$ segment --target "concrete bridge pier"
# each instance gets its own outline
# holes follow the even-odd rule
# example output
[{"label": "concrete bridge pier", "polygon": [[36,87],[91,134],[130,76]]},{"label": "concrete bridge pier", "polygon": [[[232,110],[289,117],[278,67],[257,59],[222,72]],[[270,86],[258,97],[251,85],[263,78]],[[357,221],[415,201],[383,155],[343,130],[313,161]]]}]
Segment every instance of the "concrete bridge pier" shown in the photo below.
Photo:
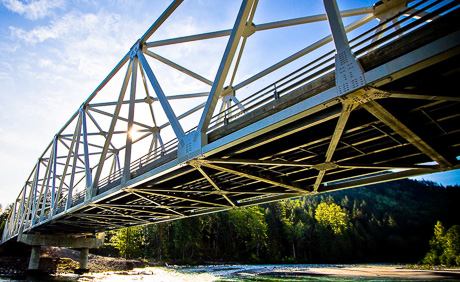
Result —
[{"label": "concrete bridge pier", "polygon": [[89,270],[87,266],[88,264],[88,262],[89,248],[81,248],[80,251],[79,265],[79,269],[75,269],[74,272],[77,274],[82,274],[88,272],[89,272]]},{"label": "concrete bridge pier", "polygon": [[88,257],[90,248],[96,248],[102,246],[104,243],[104,234],[102,233],[98,234],[98,236],[90,237],[66,236],[52,235],[48,235],[37,233],[34,234],[21,234],[18,238],[18,242],[20,242],[32,246],[32,249],[29,262],[28,272],[31,274],[39,273],[39,263],[41,250],[41,246],[68,247],[66,248],[80,249],[79,268],[75,269],[75,273],[80,274],[88,272]]},{"label": "concrete bridge pier", "polygon": [[88,259],[89,252],[89,248],[82,248],[80,251],[80,256],[79,263],[80,269],[87,269]]},{"label": "concrete bridge pier", "polygon": [[38,270],[39,265],[39,261],[41,252],[41,246],[32,246],[32,247],[29,264],[28,269],[29,270]]}]

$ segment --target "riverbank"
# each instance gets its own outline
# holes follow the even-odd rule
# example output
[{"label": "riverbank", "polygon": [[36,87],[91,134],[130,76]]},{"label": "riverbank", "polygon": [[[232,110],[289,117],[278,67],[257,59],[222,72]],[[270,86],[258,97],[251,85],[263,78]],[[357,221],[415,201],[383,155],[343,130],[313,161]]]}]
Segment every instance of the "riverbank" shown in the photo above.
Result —
[{"label": "riverbank", "polygon": [[[139,260],[130,260],[106,257],[90,254],[88,266],[91,272],[84,275],[73,274],[73,270],[78,268],[79,251],[62,248],[48,247],[44,248],[40,260],[40,269],[66,281],[132,281],[136,280],[153,281],[252,281],[260,279],[267,281],[278,281],[283,278],[294,278],[298,281],[308,281],[323,277],[336,281],[343,278],[347,281],[351,281],[357,278],[368,280],[374,278],[392,281],[400,281],[406,279],[453,279],[460,282],[460,268],[444,268],[422,269],[412,266],[396,265],[319,265],[315,264],[307,265],[239,265],[235,264],[225,265],[179,266],[164,266]],[[28,257],[0,257],[0,279],[13,276],[20,277],[24,274],[28,264]]]},{"label": "riverbank", "polygon": [[[79,261],[80,252],[76,250],[53,247],[42,247],[42,253],[40,257],[39,268],[42,272],[55,275],[69,274],[79,267],[78,261]],[[135,260],[130,260],[119,258],[104,257],[92,254],[89,254],[88,267],[91,271],[96,272],[121,271],[128,271],[134,268],[142,268],[152,266],[158,266],[158,264],[146,262],[139,259]],[[29,257],[2,256],[0,259],[0,276],[21,276],[25,275],[29,262]]]},{"label": "riverbank", "polygon": [[386,278],[409,279],[456,279],[460,280],[460,269],[424,270],[407,268],[406,266],[374,265],[231,265],[226,267],[220,266],[212,266],[194,267],[182,269],[180,267],[178,270],[186,273],[203,272],[208,272],[220,277],[226,277],[230,276],[237,277],[306,277],[339,277]]},{"label": "riverbank", "polygon": [[141,269],[135,269],[131,271],[119,272],[91,273],[85,275],[79,276],[77,281],[136,281],[140,280],[147,281],[258,281],[261,279],[264,281],[277,281],[284,278],[291,278],[297,281],[310,281],[314,278],[316,280],[323,278],[333,281],[337,281],[334,278],[350,281],[358,279],[366,280],[381,279],[385,279],[385,281],[418,280],[438,280],[449,279],[449,281],[460,281],[460,269],[424,270],[412,269],[401,266],[371,265],[222,265],[218,266],[170,267],[149,267]]}]

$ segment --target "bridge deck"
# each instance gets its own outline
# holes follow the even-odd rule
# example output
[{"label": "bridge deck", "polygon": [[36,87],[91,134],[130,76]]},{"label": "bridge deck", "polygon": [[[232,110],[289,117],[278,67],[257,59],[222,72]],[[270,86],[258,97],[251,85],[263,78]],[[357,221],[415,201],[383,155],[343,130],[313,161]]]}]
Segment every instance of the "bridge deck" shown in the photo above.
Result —
[{"label": "bridge deck", "polygon": [[[177,143],[172,142],[163,156],[155,158],[145,157],[132,163],[129,180],[122,182],[121,171],[101,180],[94,196],[88,202],[83,192],[75,196],[66,209],[64,200],[52,216],[49,210],[40,222],[25,228],[23,232],[61,233],[68,234],[101,232],[112,229],[161,222],[279,200],[365,185],[429,173],[460,168],[458,157],[460,153],[460,94],[455,84],[459,80],[460,52],[460,27],[457,23],[460,16],[459,8],[374,50],[381,42],[376,42],[355,51],[363,68],[366,86],[345,95],[338,95],[333,63],[322,65],[314,74],[302,77],[273,92],[268,91],[245,103],[246,114],[230,114],[220,126],[212,127],[207,131],[207,143],[194,156],[178,157]],[[16,237],[18,233],[10,232],[8,240]],[[410,32],[411,24],[403,28]]]},{"label": "bridge deck", "polygon": [[[245,206],[312,194],[319,174],[324,170],[324,176],[316,192],[322,192],[359,186],[458,167],[456,156],[460,155],[460,128],[459,93],[455,87],[459,74],[460,57],[457,46],[436,56],[443,57],[430,62],[425,61],[422,69],[404,70],[408,73],[394,79],[390,76],[373,83],[383,93],[382,98],[357,107],[344,124],[343,133],[334,151],[333,164],[323,170],[324,161],[342,111],[342,105],[339,98],[331,96],[328,91],[335,88],[335,76],[332,71],[287,93],[280,93],[281,97],[208,133],[209,144],[203,148],[203,157],[198,160],[198,164],[184,165],[177,160],[177,152],[173,151],[162,158],[132,172],[132,178],[127,187],[121,187],[119,179],[98,189],[98,195],[90,205],[78,204],[59,218],[35,228],[42,232],[91,232],[155,222],[159,222],[230,209],[234,206]],[[459,40],[457,20],[460,15],[458,11],[359,58],[364,70],[368,72],[452,34]],[[433,162],[433,156],[425,151],[420,150],[421,142],[427,143],[432,154],[452,164],[449,168],[419,164]],[[405,136],[400,130],[404,126],[413,133],[412,139]]]}]

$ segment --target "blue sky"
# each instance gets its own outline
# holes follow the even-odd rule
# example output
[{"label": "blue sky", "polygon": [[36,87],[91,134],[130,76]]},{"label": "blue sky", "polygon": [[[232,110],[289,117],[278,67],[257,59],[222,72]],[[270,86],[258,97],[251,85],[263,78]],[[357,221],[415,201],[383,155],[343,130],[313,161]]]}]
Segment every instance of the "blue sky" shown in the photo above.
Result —
[{"label": "blue sky", "polygon": [[[14,200],[25,182],[38,158],[57,132],[107,75],[130,48],[144,33],[170,3],[164,0],[134,1],[125,0],[111,1],[81,0],[72,1],[66,0],[0,0],[0,160],[0,203],[4,206]],[[231,28],[241,1],[186,0],[154,36],[154,40]],[[253,52],[252,63],[242,67],[242,77],[246,71],[250,74],[269,66],[285,56],[295,53],[306,45],[302,40],[306,38],[313,41],[324,37],[328,28],[325,23],[311,24],[311,29],[304,29],[302,36],[295,35],[302,27],[296,27],[259,34],[247,47],[248,52]],[[322,1],[288,0],[260,0],[254,20],[257,24],[324,13]],[[194,57],[193,45],[158,51],[194,70],[212,80],[218,65],[218,59],[226,43],[225,39],[218,39],[204,46],[206,55],[205,60]],[[422,177],[437,181],[446,185],[458,182],[458,172]],[[374,1],[338,1],[340,10],[371,6]],[[267,60],[260,46],[275,46],[277,51]],[[200,90],[198,86],[189,85],[191,92]],[[282,44],[288,36],[291,44]],[[169,91],[175,91],[173,85]],[[203,63],[209,59],[210,64]]]}]

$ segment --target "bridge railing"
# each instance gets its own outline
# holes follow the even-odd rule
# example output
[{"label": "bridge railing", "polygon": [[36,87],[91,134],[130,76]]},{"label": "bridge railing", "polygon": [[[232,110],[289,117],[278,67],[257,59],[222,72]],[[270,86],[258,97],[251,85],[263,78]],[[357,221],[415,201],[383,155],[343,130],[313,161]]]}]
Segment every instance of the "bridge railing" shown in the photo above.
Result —
[{"label": "bridge railing", "polygon": [[[417,29],[434,20],[438,17],[458,7],[458,4],[453,1],[446,1],[440,0],[436,1],[422,0],[414,3],[409,7],[402,9],[393,15],[382,18],[379,24],[356,35],[349,41],[352,51],[359,57],[367,53],[387,44],[404,35]],[[312,81],[320,77],[329,72],[335,71],[335,66],[334,62],[335,50],[332,50],[323,54],[295,71],[245,98],[238,103],[216,114],[212,117],[209,132],[223,126],[228,123],[249,112],[277,99],[292,90],[301,85]],[[349,25],[347,30],[351,31],[358,27],[363,23],[367,22],[366,17],[360,22]],[[311,51],[315,50],[314,46],[320,44],[321,40],[312,45]]]},{"label": "bridge railing", "polygon": [[[378,25],[372,27],[354,36],[350,41],[351,48],[358,57],[389,43],[405,34],[409,33],[453,9],[458,5],[452,1],[446,1],[440,0],[436,1],[422,0],[409,7],[402,9],[393,15],[381,20]],[[294,71],[239,101],[226,109],[215,114],[212,118],[208,133],[229,123],[248,113],[281,97],[296,88],[335,70],[335,50],[330,50]],[[130,171],[134,172],[173,151],[177,150],[178,138],[169,141],[164,148],[159,148],[134,161],[130,167]],[[100,185],[101,189],[108,184],[121,178],[123,168],[101,180]],[[347,31],[352,31],[366,23],[374,17],[369,16],[347,26]],[[314,43],[306,54],[315,51],[317,47],[325,41],[331,41],[331,39],[322,40]],[[245,85],[234,87],[240,89]]]},{"label": "bridge railing", "polygon": [[[200,104],[177,117],[174,126],[174,117],[159,127],[156,123],[151,105],[155,101],[163,102],[169,99],[203,97],[203,93],[188,94],[166,97],[162,100],[162,90],[151,82],[157,97],[150,96],[146,80],[154,81],[154,76],[147,63],[141,60],[143,52],[147,55],[179,70],[209,85],[214,83],[148,50],[149,48],[230,35],[233,31],[229,30],[152,42],[145,42],[181,2],[176,0],[168,8],[168,13],[163,14],[140,40],[147,50],[139,50],[134,47],[120,62],[56,136],[39,159],[31,173],[13,206],[3,236],[3,241],[23,231],[60,216],[68,210],[97,194],[97,190],[105,190],[119,184],[123,176],[139,175],[154,167],[157,161],[173,154],[178,148],[179,139],[171,137],[164,145],[159,131],[173,127],[177,131],[178,121],[200,111],[206,105]],[[335,70],[334,57],[336,53],[332,46],[333,39],[330,34],[296,53],[235,85],[230,85],[222,91],[221,110],[211,117],[207,133],[214,131],[248,113],[282,97],[294,89]],[[424,0],[411,2],[408,7],[402,5],[399,9],[390,11],[382,8],[383,3],[376,3],[375,7],[370,7],[344,12],[344,16],[362,16],[358,19],[346,26],[351,48],[358,58],[363,55],[400,37],[453,10],[458,8],[457,1]],[[116,101],[91,102],[106,85],[123,68],[127,69],[120,96]],[[246,93],[243,88],[259,83],[261,79],[279,70],[300,58],[314,54],[316,56],[299,68],[263,86],[257,86],[260,90]],[[149,104],[154,125],[135,120],[133,116],[121,117],[118,113],[122,105],[132,105],[136,103],[144,103]],[[144,99],[135,99],[136,88],[131,85],[131,97],[128,101],[123,98],[131,77],[136,78],[137,66],[147,95]],[[291,20],[281,23],[264,24],[254,26],[256,31],[312,22],[312,18],[326,20],[324,15]],[[126,152],[133,144],[137,144],[152,135],[152,145],[147,153],[130,162],[131,155]],[[133,125],[137,125],[146,134],[136,139],[128,137]],[[119,120],[126,122],[128,130],[117,131],[116,122]],[[127,141],[118,146],[111,143],[118,134]],[[95,114],[111,118],[109,125],[104,126]],[[100,109],[109,106],[116,107],[115,113],[111,113]],[[112,168],[103,170],[102,166],[112,160]],[[93,141],[97,136],[103,136],[103,143]],[[376,25],[370,25],[377,17],[381,21]],[[67,155],[62,156],[58,155],[58,147]],[[125,158],[121,156],[120,151],[125,151]],[[197,128],[193,127],[184,134]],[[119,165],[124,161],[125,166]]]}]

